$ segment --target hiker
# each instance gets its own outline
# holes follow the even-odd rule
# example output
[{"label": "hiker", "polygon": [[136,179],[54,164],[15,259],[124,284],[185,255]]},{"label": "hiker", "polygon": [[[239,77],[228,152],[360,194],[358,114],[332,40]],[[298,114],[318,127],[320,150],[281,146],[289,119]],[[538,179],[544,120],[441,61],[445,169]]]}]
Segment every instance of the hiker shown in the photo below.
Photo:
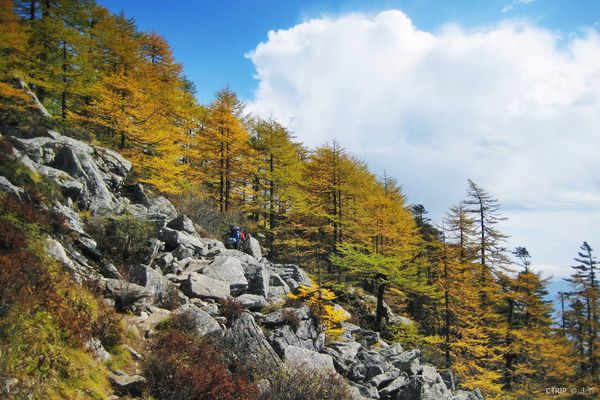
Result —
[{"label": "hiker", "polygon": [[245,243],[249,236],[238,226],[232,226],[230,230],[229,235],[226,241],[227,247],[233,249],[242,250]]}]

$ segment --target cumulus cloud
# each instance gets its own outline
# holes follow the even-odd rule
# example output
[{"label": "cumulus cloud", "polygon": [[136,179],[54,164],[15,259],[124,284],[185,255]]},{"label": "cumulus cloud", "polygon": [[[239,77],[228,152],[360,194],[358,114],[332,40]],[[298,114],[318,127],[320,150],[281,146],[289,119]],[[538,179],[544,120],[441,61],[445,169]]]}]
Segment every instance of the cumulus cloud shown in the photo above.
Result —
[{"label": "cumulus cloud", "polygon": [[[600,212],[600,156],[600,35],[592,28],[582,35],[566,38],[531,23],[504,21],[494,26],[471,30],[449,24],[434,32],[420,31],[402,11],[391,10],[372,15],[358,13],[331,18],[312,19],[289,29],[269,32],[268,39],[247,55],[255,65],[258,88],[248,107],[254,112],[274,116],[291,129],[306,144],[314,146],[335,138],[369,163],[375,172],[382,173],[384,169],[398,177],[412,201],[424,203],[437,218],[450,205],[463,197],[467,178],[471,178],[489,190],[505,204],[508,216],[528,221],[531,235],[518,244],[526,246],[547,265],[566,263],[577,248],[566,249],[561,257],[543,258],[555,247],[567,241],[600,240],[587,221]],[[513,235],[520,238],[523,227],[515,223]],[[540,223],[549,217],[556,225],[550,227]],[[549,236],[547,229],[566,232]]]}]

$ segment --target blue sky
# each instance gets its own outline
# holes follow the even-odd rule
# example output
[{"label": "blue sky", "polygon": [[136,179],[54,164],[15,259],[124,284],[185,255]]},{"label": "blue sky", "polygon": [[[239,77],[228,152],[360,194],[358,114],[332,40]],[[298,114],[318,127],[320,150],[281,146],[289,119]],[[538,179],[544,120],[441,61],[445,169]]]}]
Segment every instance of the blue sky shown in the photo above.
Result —
[{"label": "blue sky", "polygon": [[215,92],[227,85],[235,91],[244,99],[249,100],[258,83],[253,79],[254,65],[244,55],[266,39],[270,30],[287,29],[303,21],[325,15],[337,15],[352,12],[374,13],[389,9],[399,9],[405,12],[418,28],[431,31],[447,23],[455,22],[465,27],[478,27],[494,23],[504,18],[526,18],[551,29],[568,33],[580,31],[583,26],[596,26],[600,20],[600,2],[592,0],[538,0],[529,2],[521,0],[485,0],[459,1],[437,0],[336,0],[330,1],[314,0],[120,0],[100,0],[99,3],[107,7],[114,13],[124,12],[126,16],[134,18],[141,29],[148,31],[154,30],[164,36],[173,47],[176,58],[184,64],[186,75],[197,84],[199,100],[205,103],[210,102]]},{"label": "blue sky", "polygon": [[398,178],[411,202],[424,204],[436,224],[448,208],[464,198],[468,177],[499,198],[508,221],[501,227],[510,237],[506,247],[526,246],[532,255],[534,269],[554,276],[553,292],[564,286],[560,278],[568,275],[579,246],[585,240],[600,251],[600,180],[595,172],[600,170],[600,134],[600,0],[482,0],[478,1],[388,0],[357,1],[353,0],[205,0],[199,1],[99,0],[113,12],[133,17],[142,30],[158,32],[169,41],[187,76],[196,83],[198,100],[207,105],[219,89],[228,86],[240,95],[252,113],[272,116],[291,129],[300,141],[312,147],[335,138],[369,164],[375,174],[386,172]]}]

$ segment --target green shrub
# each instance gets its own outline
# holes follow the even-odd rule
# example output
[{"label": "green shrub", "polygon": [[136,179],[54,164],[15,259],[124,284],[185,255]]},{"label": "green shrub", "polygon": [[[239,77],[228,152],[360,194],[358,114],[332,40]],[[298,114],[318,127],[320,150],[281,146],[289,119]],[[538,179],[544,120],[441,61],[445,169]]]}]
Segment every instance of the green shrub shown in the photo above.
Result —
[{"label": "green shrub", "polygon": [[260,391],[257,400],[313,400],[317,399],[340,400],[349,400],[354,398],[348,385],[341,376],[332,371],[317,371],[309,369],[297,369],[289,367],[285,367],[279,371],[275,371],[263,378],[263,382],[259,385]]},{"label": "green shrub", "polygon": [[[120,216],[115,216],[105,217],[99,216],[93,217],[87,225],[87,231],[98,243],[98,250],[111,259],[118,265],[129,266],[145,262],[147,256],[149,251],[149,240],[154,236],[156,228],[150,221],[136,217],[130,214],[125,214]],[[124,273],[127,277],[127,267],[120,273]]]}]

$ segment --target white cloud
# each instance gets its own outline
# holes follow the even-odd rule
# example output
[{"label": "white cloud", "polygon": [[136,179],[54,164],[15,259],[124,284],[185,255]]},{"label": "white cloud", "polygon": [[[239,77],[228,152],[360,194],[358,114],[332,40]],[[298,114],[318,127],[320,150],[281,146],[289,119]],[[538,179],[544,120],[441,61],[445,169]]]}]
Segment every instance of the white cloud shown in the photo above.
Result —
[{"label": "white cloud", "polygon": [[[381,173],[384,168],[398,177],[412,201],[424,203],[436,218],[450,205],[463,197],[467,178],[472,178],[509,206],[506,214],[531,224],[526,227],[516,223],[511,234],[522,238],[540,264],[561,265],[577,251],[569,243],[587,240],[600,246],[600,237],[595,237],[600,207],[600,78],[600,35],[594,30],[566,39],[555,33],[529,23],[509,21],[477,30],[466,30],[456,25],[446,25],[436,32],[418,30],[403,12],[392,10],[373,15],[357,14],[310,20],[289,29],[269,32],[268,39],[247,56],[255,63],[258,88],[249,108],[254,112],[272,115],[288,126],[306,144],[314,146],[334,138],[369,162],[374,171]],[[567,241],[570,247],[564,249],[560,260],[550,256]],[[548,226],[542,222],[551,219],[555,225]],[[526,229],[532,236],[521,235]]]}]

